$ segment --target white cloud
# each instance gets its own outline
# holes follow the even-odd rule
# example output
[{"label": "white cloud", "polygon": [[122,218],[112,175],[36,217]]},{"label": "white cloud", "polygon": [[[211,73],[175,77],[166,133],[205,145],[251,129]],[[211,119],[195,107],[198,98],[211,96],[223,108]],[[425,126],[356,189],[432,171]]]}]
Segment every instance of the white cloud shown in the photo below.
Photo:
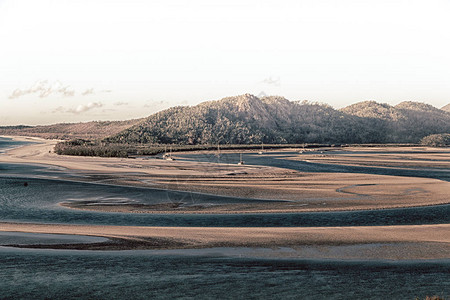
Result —
[{"label": "white cloud", "polygon": [[258,98],[262,98],[267,96],[267,94],[263,91],[261,91],[257,96]]},{"label": "white cloud", "polygon": [[70,89],[70,86],[64,86],[60,81],[56,81],[50,84],[47,80],[42,80],[36,82],[33,86],[25,89],[16,89],[10,94],[9,99],[15,99],[26,95],[33,94],[37,94],[40,98],[44,98],[54,93],[59,94],[63,96],[68,97],[74,96],[75,92],[74,90]]},{"label": "white cloud", "polygon": [[262,82],[263,83],[270,85],[280,86],[280,80],[279,76],[278,78],[267,77],[269,78],[265,78]]},{"label": "white cloud", "polygon": [[81,93],[82,96],[86,96],[92,94],[94,94],[94,89],[92,88],[88,88],[90,89],[86,89],[83,93]]},{"label": "white cloud", "polygon": [[91,103],[78,105],[75,109],[70,109],[66,110],[66,112],[75,114],[79,114],[84,113],[93,109],[103,107],[103,104],[99,102],[89,102]]}]

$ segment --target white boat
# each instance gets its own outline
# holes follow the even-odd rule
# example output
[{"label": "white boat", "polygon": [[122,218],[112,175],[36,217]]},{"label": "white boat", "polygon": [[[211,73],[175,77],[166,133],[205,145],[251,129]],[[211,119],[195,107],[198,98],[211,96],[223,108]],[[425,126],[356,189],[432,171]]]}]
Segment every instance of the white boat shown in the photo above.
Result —
[{"label": "white boat", "polygon": [[217,153],[216,155],[219,159],[221,155],[220,150],[220,144],[218,144],[217,147]]},{"label": "white boat", "polygon": [[238,165],[244,165],[244,161],[242,159],[242,152],[240,155],[240,162],[239,160]]},{"label": "white boat", "polygon": [[[172,161],[176,159],[172,157],[172,145],[170,148],[170,152],[168,155],[166,150],[166,153],[163,155],[163,159],[170,161]],[[165,148],[166,149],[167,151],[167,148]]]},{"label": "white boat", "polygon": [[262,155],[264,152],[263,143],[262,146],[261,151],[258,152],[259,155]]}]

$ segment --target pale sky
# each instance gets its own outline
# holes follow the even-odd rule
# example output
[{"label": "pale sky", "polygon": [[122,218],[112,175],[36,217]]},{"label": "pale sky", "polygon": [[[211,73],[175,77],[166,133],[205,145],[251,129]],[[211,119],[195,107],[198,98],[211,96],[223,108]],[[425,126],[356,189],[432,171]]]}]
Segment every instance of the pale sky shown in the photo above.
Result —
[{"label": "pale sky", "polygon": [[119,0],[113,1],[91,0],[0,0],[0,125],[27,124],[31,125],[96,120],[116,120],[143,117],[174,105],[192,105],[202,102],[245,93],[283,96],[290,100],[306,100],[324,102],[338,108],[360,101],[371,100],[394,105],[402,101],[418,101],[441,107],[450,102],[450,0],[272,0],[183,0]]}]

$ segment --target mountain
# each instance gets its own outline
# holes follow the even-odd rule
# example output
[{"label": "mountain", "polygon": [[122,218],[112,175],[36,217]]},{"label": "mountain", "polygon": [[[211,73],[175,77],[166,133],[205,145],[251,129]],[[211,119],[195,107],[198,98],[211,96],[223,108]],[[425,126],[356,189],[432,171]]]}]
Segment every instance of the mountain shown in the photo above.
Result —
[{"label": "mountain", "polygon": [[404,117],[403,121],[399,125],[403,127],[399,130],[398,134],[406,139],[412,140],[419,136],[426,136],[430,134],[443,133],[450,133],[450,118],[449,120],[450,113],[434,107],[428,104],[408,101],[407,102],[403,102],[395,106],[395,107]]},{"label": "mountain", "polygon": [[[258,143],[284,143],[289,142],[317,140],[319,136],[315,136],[314,124],[305,120],[305,126],[294,131],[300,117],[308,118],[307,110],[313,111],[318,115],[326,115],[318,111],[328,110],[332,113],[338,113],[331,108],[319,105],[300,105],[280,97],[265,97],[261,99],[249,94],[239,96],[225,98],[219,101],[208,101],[192,107],[176,107],[165,110],[150,116],[140,123],[122,132],[107,139],[111,142],[122,143],[157,143],[210,144],[224,143],[235,144]],[[304,108],[305,113],[296,113],[300,108]]]},{"label": "mountain", "polygon": [[135,125],[107,138],[106,141],[115,143],[204,144],[289,143],[402,143],[408,142],[417,143],[426,135],[450,132],[450,113],[438,109],[426,104],[414,102],[403,102],[394,107],[387,104],[380,104],[373,101],[366,101],[354,104],[340,110],[336,110],[325,104],[306,102],[293,102],[281,97],[273,96],[261,98],[248,94],[215,101],[208,101],[195,106],[173,107],[150,116]]},{"label": "mountain", "polygon": [[441,110],[443,110],[449,112],[450,112],[450,103],[446,105],[441,108]]},{"label": "mountain", "polygon": [[359,102],[355,104],[350,105],[340,110],[344,113],[364,118],[371,118],[385,120],[398,120],[402,117],[397,110],[393,107],[387,104],[383,104],[372,101],[362,101],[364,102]]},{"label": "mountain", "polygon": [[69,125],[65,123],[45,126],[12,126],[0,127],[0,135],[12,135],[35,136],[47,138],[101,140],[107,142],[125,144],[145,143],[152,144],[183,144],[188,145],[209,144],[308,143],[327,143],[331,144],[354,143],[417,143],[423,138],[430,135],[450,133],[450,112],[423,103],[407,101],[394,106],[373,101],[363,101],[337,110],[325,104],[303,101],[290,101],[280,96],[266,96],[259,98],[253,95],[247,94],[213,101],[204,102],[194,106],[183,106],[173,107],[154,114],[146,118],[126,121],[74,123]]},{"label": "mountain", "polygon": [[421,138],[430,134],[450,132],[450,113],[444,111],[427,104],[423,103],[408,101],[402,102],[395,106],[391,106],[387,104],[382,104],[372,101],[363,101],[341,109],[345,113],[363,118],[370,122],[380,130],[385,131],[385,138],[387,142],[418,142]]},{"label": "mountain", "polygon": [[0,127],[0,135],[8,135],[31,136],[54,139],[72,139],[76,138],[93,139],[99,139],[116,134],[132,126],[141,121],[139,118],[135,120],[119,121],[96,121],[81,123],[64,123],[42,126],[26,126],[22,125],[16,126],[6,126]]}]

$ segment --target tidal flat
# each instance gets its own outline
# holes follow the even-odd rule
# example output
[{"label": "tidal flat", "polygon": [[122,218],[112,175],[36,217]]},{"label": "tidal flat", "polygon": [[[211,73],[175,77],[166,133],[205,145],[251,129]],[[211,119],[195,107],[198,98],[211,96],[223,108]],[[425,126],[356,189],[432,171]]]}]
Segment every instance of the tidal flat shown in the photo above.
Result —
[{"label": "tidal flat", "polygon": [[[39,295],[55,298],[95,297],[104,298],[118,296],[123,290],[139,298],[188,298],[195,295],[199,298],[220,297],[273,298],[280,295],[288,297],[347,299],[351,296],[378,299],[386,295],[411,299],[428,295],[448,295],[449,287],[450,230],[449,179],[450,150],[444,148],[351,148],[317,150],[306,153],[290,149],[262,153],[243,152],[245,165],[236,165],[240,153],[231,151],[217,156],[215,152],[178,153],[175,162],[152,157],[130,159],[58,156],[51,152],[54,141],[33,139],[31,144],[16,143],[13,150],[9,139],[2,139],[9,149],[0,155],[1,217],[0,264],[5,270],[1,286],[4,298],[32,298]],[[90,279],[92,283],[83,292],[78,288]]]}]

